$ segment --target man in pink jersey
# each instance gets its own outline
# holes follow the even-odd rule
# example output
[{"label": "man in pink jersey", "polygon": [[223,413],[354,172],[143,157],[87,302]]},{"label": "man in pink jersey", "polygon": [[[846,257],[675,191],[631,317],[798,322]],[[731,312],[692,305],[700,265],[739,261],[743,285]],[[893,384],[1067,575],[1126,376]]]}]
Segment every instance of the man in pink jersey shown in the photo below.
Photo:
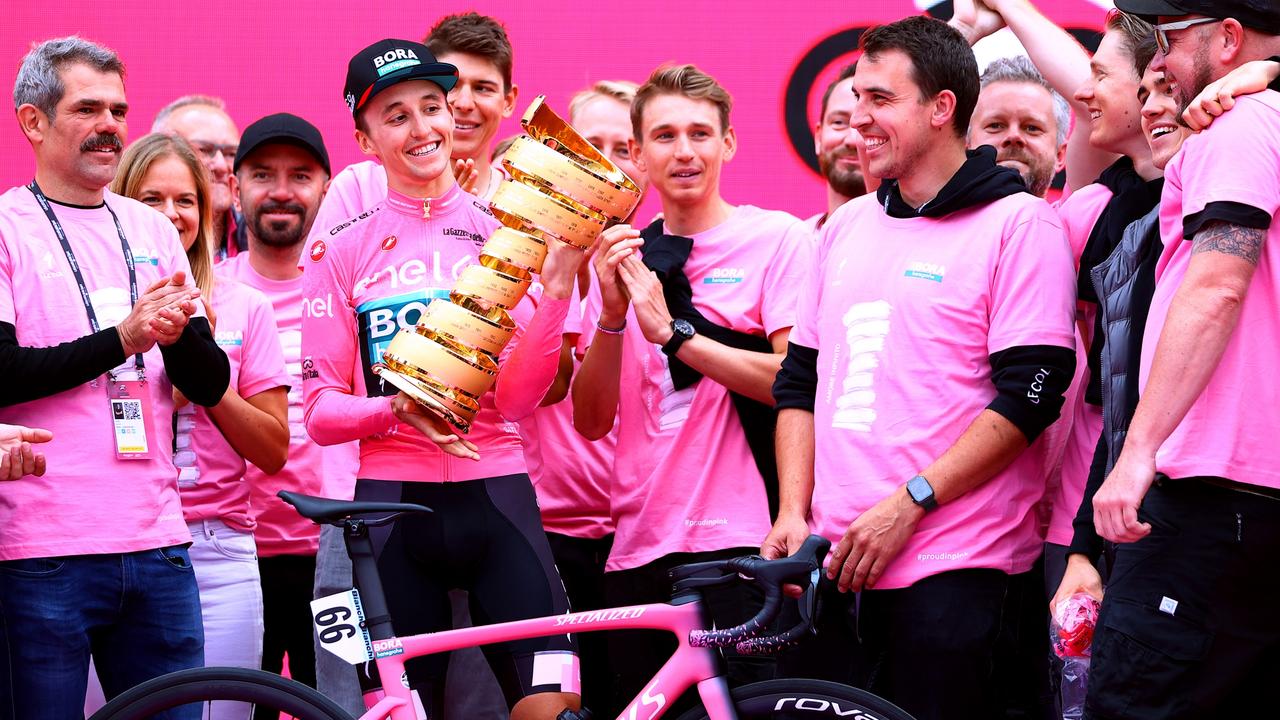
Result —
[{"label": "man in pink jersey", "polygon": [[[355,499],[417,503],[436,509],[433,514],[406,516],[373,531],[374,554],[396,633],[405,635],[451,628],[449,590],[467,590],[473,617],[480,622],[499,622],[567,612],[568,606],[540,520],[516,425],[543,401],[555,378],[574,277],[584,254],[564,243],[552,242],[540,276],[541,296],[529,295],[510,309],[517,331],[498,357],[497,385],[478,400],[480,408],[466,439],[379,376],[383,351],[398,332],[414,327],[429,302],[445,302],[462,271],[477,262],[478,251],[499,224],[480,200],[459,188],[448,169],[453,123],[445,93],[457,82],[457,67],[437,61],[423,44],[388,38],[366,48],[350,60],[344,96],[355,120],[357,144],[386,167],[389,188],[384,200],[311,241],[306,252],[306,302],[312,307],[303,317],[303,362],[313,369],[304,376],[304,419],[310,437],[323,445],[360,441],[360,462]],[[494,647],[487,655],[515,720],[549,718],[578,705],[577,659],[571,637],[560,636]],[[444,711],[443,682],[449,657],[436,656],[409,663],[407,681],[434,718]],[[382,684],[400,679],[363,677],[368,701]]]},{"label": "man in pink jersey", "polygon": [[878,185],[873,177],[869,184],[863,168],[865,148],[861,137],[851,124],[850,119],[856,100],[852,87],[856,64],[851,64],[844,68],[824,92],[818,120],[814,130],[815,148],[818,158],[820,171],[826,182],[826,210],[806,220],[815,232],[820,229],[832,212],[852,198],[861,196]]},{"label": "man in pink jersey", "polygon": [[348,444],[325,449],[310,441],[302,424],[302,367],[300,346],[303,305],[303,278],[299,263],[302,248],[330,177],[328,153],[319,131],[306,120],[286,112],[262,118],[246,128],[233,163],[232,183],[247,232],[248,251],[217,266],[218,277],[234,279],[265,293],[275,310],[286,367],[294,380],[289,391],[289,458],[283,470],[270,476],[251,466],[246,473],[257,523],[254,534],[259,559],[264,611],[263,669],[280,673],[284,654],[289,657],[289,677],[314,687],[316,683],[316,663],[309,609],[317,565],[320,530],[274,495],[281,489],[327,497],[349,497],[354,479],[355,446]]},{"label": "man in pink jersey", "polygon": [[[1268,681],[1279,667],[1275,650],[1280,641],[1273,600],[1280,584],[1271,568],[1280,545],[1280,474],[1273,428],[1280,387],[1276,377],[1280,256],[1275,251],[1275,215],[1280,206],[1280,94],[1270,90],[1238,99],[1234,108],[1199,135],[1188,138],[1166,169],[1160,221],[1164,250],[1155,268],[1155,290],[1143,337],[1139,401],[1116,464],[1094,498],[1094,520],[1101,535],[1119,544],[1095,639],[1086,716],[1094,718],[1242,717],[1256,714],[1268,699]],[[1117,6],[1154,22],[1158,51],[1151,69],[1164,72],[1180,105],[1186,107],[1203,87],[1244,63],[1280,54],[1280,5],[1249,0],[1122,0]]]},{"label": "man in pink jersey", "polygon": [[[803,669],[870,688],[923,719],[991,716],[998,702],[992,664],[1010,589],[1023,583],[1041,549],[1035,508],[1046,483],[1038,436],[1057,418],[1074,368],[1071,261],[1060,223],[1049,205],[1029,194],[1017,172],[997,165],[990,146],[966,152],[965,136],[980,89],[975,59],[960,35],[940,21],[916,16],[864,33],[854,86],[859,98],[853,121],[867,144],[868,172],[886,179],[876,194],[841,206],[824,227],[790,347],[773,389],[778,405],[778,462],[782,501],[778,521],[763,543],[762,554],[770,558],[793,553],[810,531],[809,522],[835,545],[821,590],[826,601],[817,643]],[[849,626],[854,595],[858,591],[857,625]]]},{"label": "man in pink jersey", "polygon": [[[173,224],[149,207],[104,190],[115,174],[127,131],[123,64],[112,51],[74,36],[40,43],[24,57],[13,88],[19,126],[35,152],[35,180],[0,195],[0,356],[8,376],[0,402],[0,422],[48,428],[54,435],[45,448],[50,472],[0,485],[0,718],[82,718],[91,652],[108,699],[151,677],[203,664],[203,643],[197,586],[185,545],[191,540],[182,517],[172,453],[173,390],[204,407],[216,405],[228,387],[229,361],[216,344],[197,291],[186,283],[190,270]],[[198,707],[178,716],[199,718]]]},{"label": "man in pink jersey", "polygon": [[[720,194],[720,174],[737,149],[737,138],[729,120],[732,98],[716,80],[691,65],[659,67],[639,90],[632,105],[631,155],[661,200],[663,216],[642,233],[624,224],[605,232],[594,262],[599,285],[595,335],[573,385],[574,425],[588,438],[604,437],[618,424],[618,445],[610,497],[616,538],[606,567],[606,598],[610,605],[669,601],[667,570],[675,565],[741,554],[762,536],[770,523],[766,476],[772,476],[770,386],[785,348],[812,240],[804,224],[786,213],[728,204]],[[668,637],[610,637],[610,660],[620,677],[619,698],[632,698],[675,647]],[[742,591],[709,594],[713,617],[721,628],[746,620],[759,608]],[[731,662],[730,673],[737,682],[772,672],[760,664]]]}]

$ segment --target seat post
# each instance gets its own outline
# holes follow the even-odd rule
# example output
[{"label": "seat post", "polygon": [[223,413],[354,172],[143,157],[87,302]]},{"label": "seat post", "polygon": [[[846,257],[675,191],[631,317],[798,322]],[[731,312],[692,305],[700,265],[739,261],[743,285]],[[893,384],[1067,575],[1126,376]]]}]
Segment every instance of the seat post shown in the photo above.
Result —
[{"label": "seat post", "polygon": [[344,539],[352,564],[354,585],[360,594],[360,600],[366,618],[365,622],[371,640],[380,640],[394,637],[394,632],[380,580],[368,527],[364,521],[359,519],[349,519],[343,522]]}]

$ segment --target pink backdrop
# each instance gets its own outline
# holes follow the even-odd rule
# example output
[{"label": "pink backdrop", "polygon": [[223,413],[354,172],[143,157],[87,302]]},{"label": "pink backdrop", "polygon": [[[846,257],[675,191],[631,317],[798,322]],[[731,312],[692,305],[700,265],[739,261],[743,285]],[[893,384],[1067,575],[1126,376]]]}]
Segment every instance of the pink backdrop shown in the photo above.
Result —
[{"label": "pink backdrop", "polygon": [[[521,90],[517,112],[501,135],[518,131],[517,117],[537,94],[546,94],[552,106],[563,113],[573,93],[601,78],[644,80],[657,63],[691,61],[718,78],[736,98],[733,120],[740,142],[739,153],[726,173],[723,194],[733,203],[751,203],[807,216],[823,209],[822,182],[788,140],[784,95],[794,71],[821,41],[844,32],[823,47],[834,49],[808,63],[812,86],[801,82],[793,93],[793,126],[804,111],[811,127],[824,86],[850,58],[849,30],[899,18],[919,10],[911,0],[705,2],[698,0],[654,0],[610,8],[605,1],[499,2],[495,0],[383,3],[330,0],[221,0],[210,3],[70,0],[64,3],[6,3],[0,23],[0,80],[11,89],[15,70],[31,42],[76,32],[119,51],[128,68],[130,138],[147,133],[156,110],[180,94],[201,93],[223,97],[240,128],[271,112],[290,111],[315,123],[324,134],[335,169],[360,159],[340,93],[347,61],[354,52],[384,36],[420,39],[440,15],[473,9],[505,21],[515,49],[515,81]],[[10,111],[0,113],[0,188],[27,182],[33,171],[31,155]],[[1043,4],[1060,24],[1071,27],[1098,27],[1104,11],[1085,0],[1055,0]],[[949,17],[950,2],[944,2],[934,12]]]}]

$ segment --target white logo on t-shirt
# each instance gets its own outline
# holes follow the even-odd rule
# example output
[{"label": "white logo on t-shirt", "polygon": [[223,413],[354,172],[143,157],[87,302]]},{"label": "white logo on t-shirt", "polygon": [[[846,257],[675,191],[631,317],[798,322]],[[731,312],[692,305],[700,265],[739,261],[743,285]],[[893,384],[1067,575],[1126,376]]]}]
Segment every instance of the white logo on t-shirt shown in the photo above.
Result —
[{"label": "white logo on t-shirt", "polygon": [[874,379],[890,328],[891,305],[885,300],[855,304],[845,314],[842,319],[846,334],[849,356],[840,395],[836,399],[832,427],[869,433],[876,417]]},{"label": "white logo on t-shirt", "polygon": [[682,426],[687,420],[696,389],[697,383],[681,390],[676,390],[672,381],[668,357],[664,354],[659,354],[660,367],[659,378],[659,387],[662,395],[659,401],[659,426],[661,430]]},{"label": "white logo on t-shirt", "polygon": [[43,257],[41,263],[41,269],[39,273],[39,277],[46,280],[60,278],[64,276],[62,270],[54,256],[51,252],[46,252]]}]

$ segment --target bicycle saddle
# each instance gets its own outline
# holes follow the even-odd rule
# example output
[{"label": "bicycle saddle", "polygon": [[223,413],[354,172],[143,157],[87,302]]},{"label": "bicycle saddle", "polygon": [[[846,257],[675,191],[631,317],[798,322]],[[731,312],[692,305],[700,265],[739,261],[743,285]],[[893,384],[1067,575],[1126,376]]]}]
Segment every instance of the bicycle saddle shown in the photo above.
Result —
[{"label": "bicycle saddle", "polygon": [[396,515],[408,513],[433,512],[431,508],[422,505],[401,503],[377,502],[364,502],[346,501],[310,496],[287,491],[281,491],[276,494],[285,502],[293,506],[300,515],[319,524],[340,524],[353,516],[376,513],[392,513]]}]

